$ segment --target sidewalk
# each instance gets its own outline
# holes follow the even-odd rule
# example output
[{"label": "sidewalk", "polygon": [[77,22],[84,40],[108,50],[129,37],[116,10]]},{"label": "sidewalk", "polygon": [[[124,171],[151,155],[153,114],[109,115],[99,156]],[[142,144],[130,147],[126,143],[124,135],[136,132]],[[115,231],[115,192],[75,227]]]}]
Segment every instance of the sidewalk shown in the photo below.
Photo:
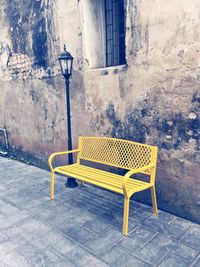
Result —
[{"label": "sidewalk", "polygon": [[179,266],[183,267],[194,266],[200,266],[200,226],[167,213],[160,211],[157,217],[153,216],[150,207],[134,202],[130,206],[129,236],[124,238],[121,233],[123,205],[123,200],[122,196],[89,186],[79,187],[72,189],[64,189],[65,178],[56,176],[56,199],[50,202],[49,193],[50,173],[44,170],[5,158],[0,157],[0,267],[22,267],[26,266],[51,267],[72,267],[76,266],[87,267],[133,267],[164,266],[168,267]]}]

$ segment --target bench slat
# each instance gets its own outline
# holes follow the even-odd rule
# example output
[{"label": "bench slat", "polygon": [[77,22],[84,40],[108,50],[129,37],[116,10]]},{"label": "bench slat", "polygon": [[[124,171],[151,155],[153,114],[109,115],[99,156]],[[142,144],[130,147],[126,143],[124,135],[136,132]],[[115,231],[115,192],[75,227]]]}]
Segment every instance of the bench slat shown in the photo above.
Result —
[{"label": "bench slat", "polygon": [[[115,181],[116,185],[119,185],[119,188],[122,188],[122,184],[123,176],[116,174],[108,172],[90,167],[83,165],[79,165],[78,168],[79,171],[81,171],[81,173],[87,176],[88,174],[93,175],[98,175],[98,179],[100,179],[106,183],[112,183],[111,180],[111,179],[115,178]],[[74,172],[76,172],[77,164],[73,164],[69,169],[69,166],[63,166],[60,167],[60,170],[64,170],[65,171],[67,167],[67,171]],[[134,187],[140,187],[140,189],[142,184],[143,186],[145,182],[138,180],[134,179]],[[133,183],[133,179],[129,179],[128,184],[131,186]],[[95,177],[94,178],[95,180]]]},{"label": "bench slat", "polygon": [[[71,164],[73,165],[61,166],[54,169],[55,172],[64,174],[89,183],[103,187],[110,190],[118,193],[123,194],[122,186],[123,176],[108,172],[97,169],[79,164]],[[149,183],[137,180],[131,178],[128,182],[128,191],[137,192],[151,187],[152,185]]]}]

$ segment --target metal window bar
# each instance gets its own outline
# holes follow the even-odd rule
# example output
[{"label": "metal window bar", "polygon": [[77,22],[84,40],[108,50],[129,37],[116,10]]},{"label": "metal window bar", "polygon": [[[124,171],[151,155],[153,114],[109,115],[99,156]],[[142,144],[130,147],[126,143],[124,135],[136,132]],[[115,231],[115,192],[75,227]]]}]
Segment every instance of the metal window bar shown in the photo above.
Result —
[{"label": "metal window bar", "polygon": [[125,32],[124,13],[124,9],[123,0],[105,0],[105,11],[106,43],[106,66],[114,66],[118,65],[125,64]]}]

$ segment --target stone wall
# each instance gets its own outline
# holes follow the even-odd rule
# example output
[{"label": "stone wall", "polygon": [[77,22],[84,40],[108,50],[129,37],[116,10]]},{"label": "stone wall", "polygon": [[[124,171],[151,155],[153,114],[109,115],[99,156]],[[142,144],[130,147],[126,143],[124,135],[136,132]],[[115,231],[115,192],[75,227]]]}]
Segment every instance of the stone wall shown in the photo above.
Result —
[{"label": "stone wall", "polygon": [[[159,149],[157,180],[158,207],[160,208],[200,223],[200,173],[199,169],[200,159],[200,56],[200,7],[197,0],[188,1],[184,0],[171,1],[157,0],[152,1],[142,0],[125,0],[126,20],[126,55],[127,65],[102,69],[90,69],[84,50],[86,39],[84,32],[83,7],[82,2],[87,0],[25,1],[16,0],[12,1],[0,0],[1,4],[0,11],[1,34],[0,47],[0,77],[1,81],[0,108],[0,127],[7,128],[10,151],[15,155],[40,166],[46,167],[46,161],[49,154],[56,150],[65,149],[66,144],[65,97],[64,82],[60,75],[57,57],[65,41],[69,50],[75,57],[74,71],[71,83],[73,143],[76,147],[78,134],[105,135],[158,145]],[[140,194],[136,197],[149,203],[151,196],[144,194]]]}]

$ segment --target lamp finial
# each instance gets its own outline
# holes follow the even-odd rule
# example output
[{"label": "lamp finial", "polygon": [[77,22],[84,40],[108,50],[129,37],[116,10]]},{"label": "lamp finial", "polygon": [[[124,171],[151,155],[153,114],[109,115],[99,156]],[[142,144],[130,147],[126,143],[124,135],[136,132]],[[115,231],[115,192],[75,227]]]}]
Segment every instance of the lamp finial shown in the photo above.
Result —
[{"label": "lamp finial", "polygon": [[66,45],[64,43],[64,51],[66,51]]}]

